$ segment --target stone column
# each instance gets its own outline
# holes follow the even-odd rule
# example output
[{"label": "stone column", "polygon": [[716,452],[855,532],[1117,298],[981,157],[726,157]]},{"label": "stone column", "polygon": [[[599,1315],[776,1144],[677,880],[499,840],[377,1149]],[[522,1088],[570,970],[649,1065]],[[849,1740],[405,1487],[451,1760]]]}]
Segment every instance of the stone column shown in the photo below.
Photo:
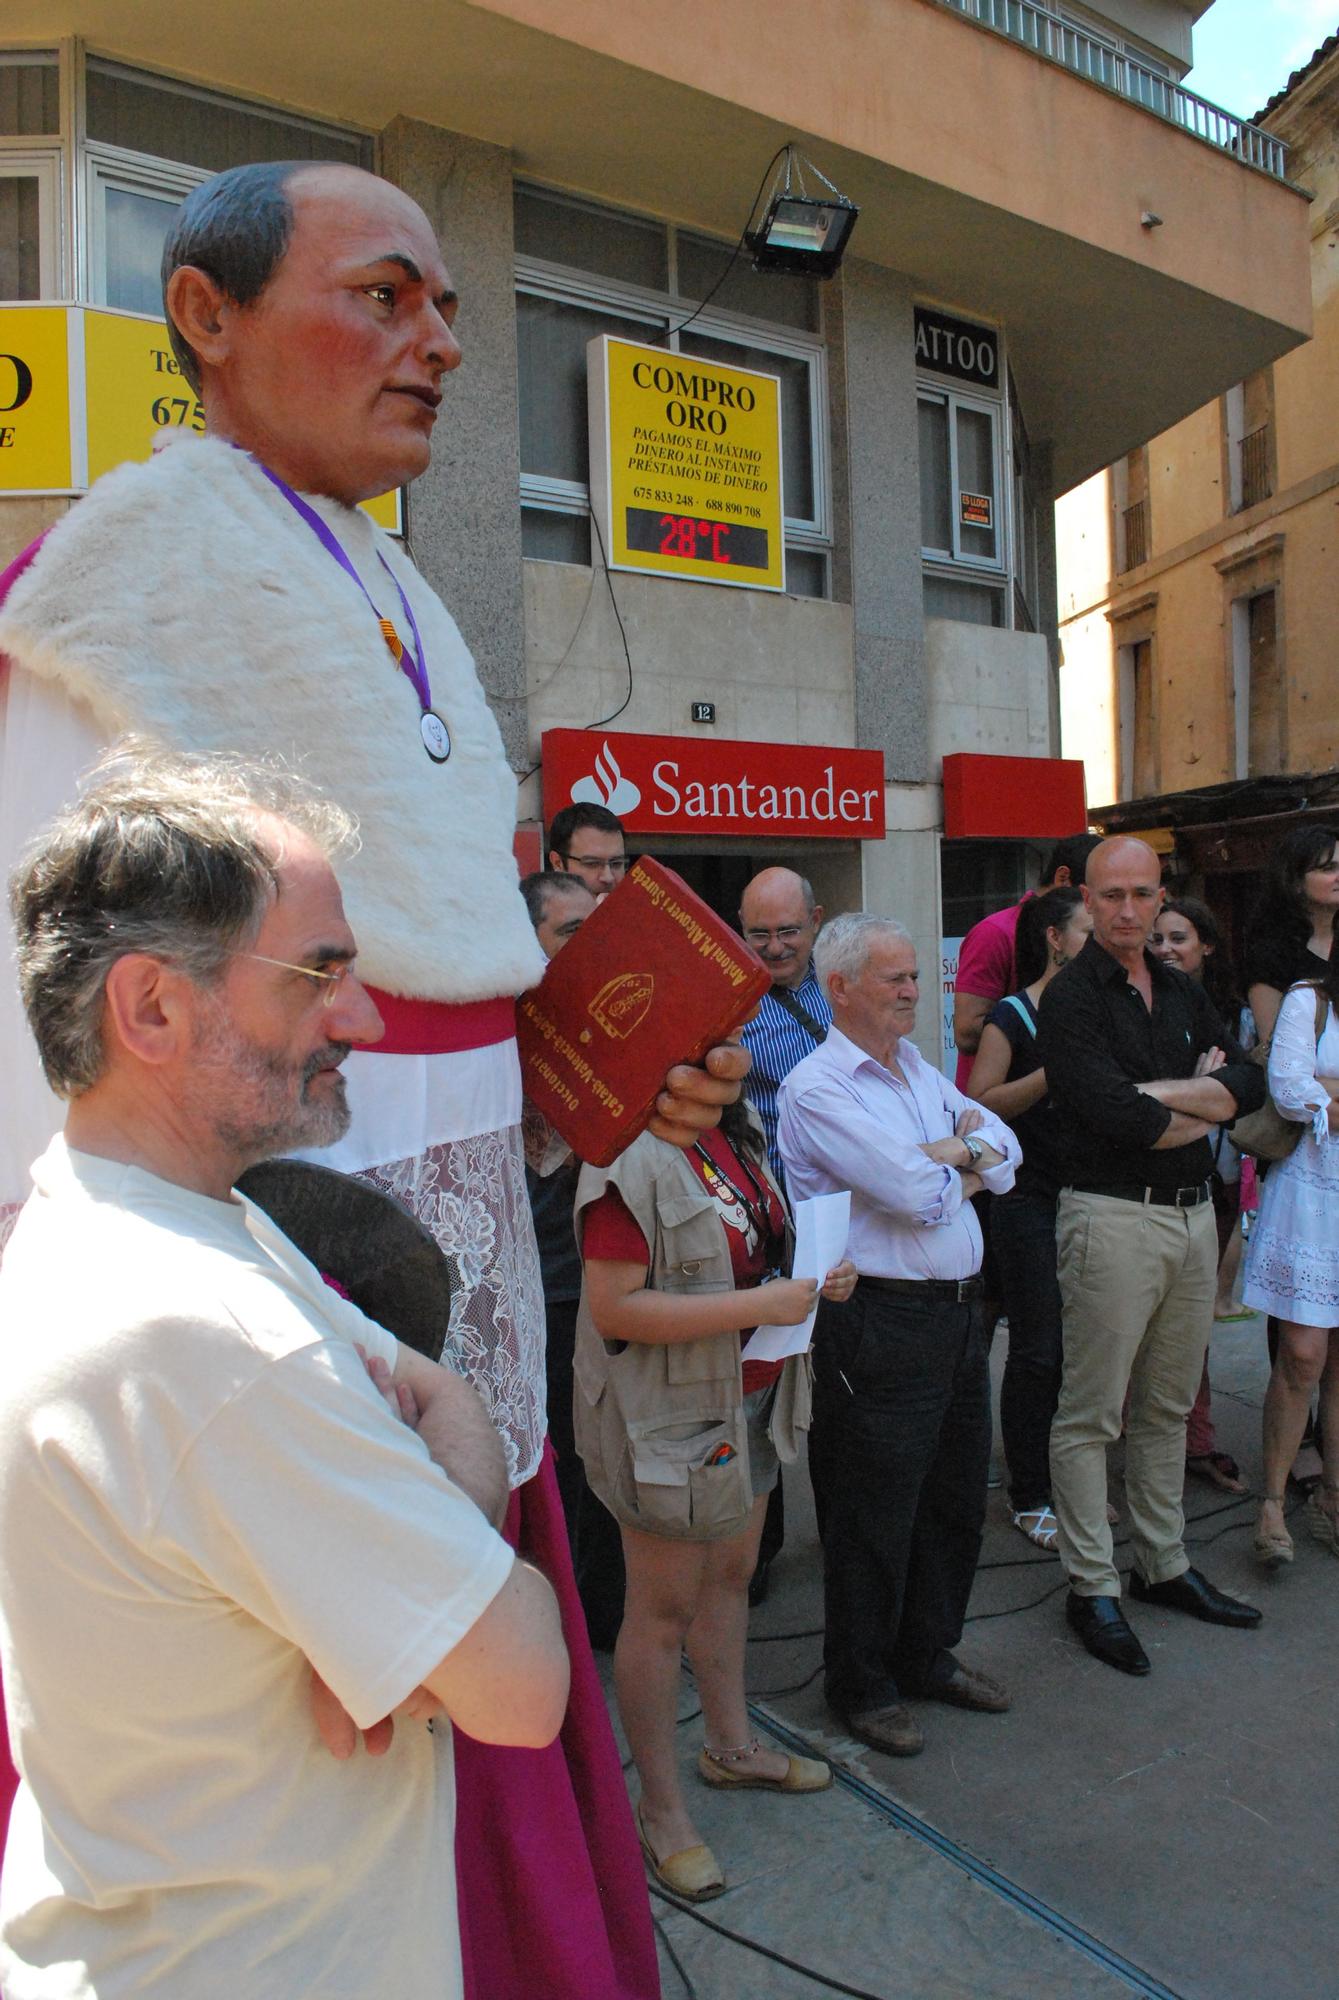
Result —
[{"label": "stone column", "polygon": [[413,558],[454,615],[471,650],[514,768],[524,769],[526,758],[524,638],[519,491],[520,480],[511,157],[506,150],[400,116],[380,134],[380,171],[419,202],[436,230],[461,304],[456,327],[465,359],[447,380],[430,469],[408,490],[408,528]]}]

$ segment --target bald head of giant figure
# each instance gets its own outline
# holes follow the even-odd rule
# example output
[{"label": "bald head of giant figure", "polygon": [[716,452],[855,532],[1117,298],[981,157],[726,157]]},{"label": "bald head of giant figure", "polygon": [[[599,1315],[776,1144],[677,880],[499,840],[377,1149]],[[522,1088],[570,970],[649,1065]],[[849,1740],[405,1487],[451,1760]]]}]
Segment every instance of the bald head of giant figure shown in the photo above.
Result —
[{"label": "bald head of giant figure", "polygon": [[229,169],[191,194],[174,220],[163,258],[164,306],[176,359],[202,400],[208,432],[245,448],[300,491],[322,494],[351,505],[410,480],[426,469],[444,376],[462,357],[452,328],[458,304],[432,228],[419,206],[388,182],[348,165],[287,163]]}]

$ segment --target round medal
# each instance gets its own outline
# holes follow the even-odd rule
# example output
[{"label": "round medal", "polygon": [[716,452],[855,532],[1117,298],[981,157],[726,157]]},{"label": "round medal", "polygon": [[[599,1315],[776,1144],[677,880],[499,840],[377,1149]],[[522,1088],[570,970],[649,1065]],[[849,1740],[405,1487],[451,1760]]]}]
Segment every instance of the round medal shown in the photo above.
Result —
[{"label": "round medal", "polygon": [[445,763],[449,758],[451,751],[451,740],[448,728],[442,718],[432,709],[426,709],[422,712],[420,725],[423,742],[429,756],[435,763]]}]

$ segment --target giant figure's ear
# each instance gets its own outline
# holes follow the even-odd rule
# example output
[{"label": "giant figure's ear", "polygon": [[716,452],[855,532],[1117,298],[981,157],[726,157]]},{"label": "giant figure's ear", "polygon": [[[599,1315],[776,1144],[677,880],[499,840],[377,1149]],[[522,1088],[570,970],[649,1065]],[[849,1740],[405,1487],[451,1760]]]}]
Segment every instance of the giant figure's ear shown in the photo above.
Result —
[{"label": "giant figure's ear", "polygon": [[165,290],[165,304],[168,316],[181,338],[194,354],[201,373],[207,368],[219,366],[228,359],[231,329],[238,308],[212,276],[200,267],[183,264],[172,273]]}]

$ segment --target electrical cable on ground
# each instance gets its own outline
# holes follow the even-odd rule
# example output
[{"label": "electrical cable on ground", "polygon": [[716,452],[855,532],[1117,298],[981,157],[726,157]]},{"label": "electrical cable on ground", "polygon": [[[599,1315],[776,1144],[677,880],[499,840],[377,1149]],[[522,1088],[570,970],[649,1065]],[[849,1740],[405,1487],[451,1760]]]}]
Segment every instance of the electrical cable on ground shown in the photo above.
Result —
[{"label": "electrical cable on ground", "polygon": [[697,1907],[674,1896],[655,1883],[649,1883],[650,1893],[714,1933],[774,1963],[782,1966],[828,1991],[847,1996],[854,2000],[888,2000],[888,1996],[873,1993],[868,1989],[859,1988],[831,1978],[800,1962],[795,1960],[708,1917]]},{"label": "electrical cable on ground", "polygon": [[677,1975],[683,1986],[688,2000],[699,2000],[697,1989],[682,1963],[666,1930],[662,1919],[653,1914],[652,1919],[653,1926]]}]

